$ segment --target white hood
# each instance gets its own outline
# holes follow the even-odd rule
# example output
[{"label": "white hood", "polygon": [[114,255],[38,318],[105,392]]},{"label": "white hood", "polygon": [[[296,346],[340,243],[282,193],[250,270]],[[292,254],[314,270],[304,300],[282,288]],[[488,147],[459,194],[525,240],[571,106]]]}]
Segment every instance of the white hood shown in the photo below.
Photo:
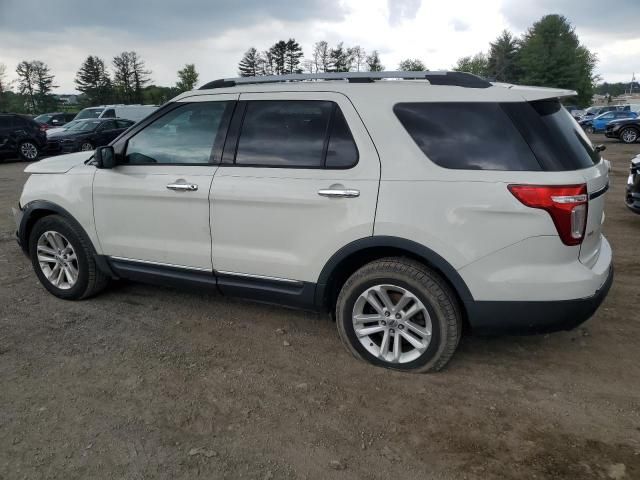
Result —
[{"label": "white hood", "polygon": [[44,173],[48,174],[57,173],[66,173],[72,168],[78,165],[81,165],[93,155],[93,151],[85,152],[87,151],[67,154],[49,158],[33,163],[26,167],[24,171],[28,173]]}]

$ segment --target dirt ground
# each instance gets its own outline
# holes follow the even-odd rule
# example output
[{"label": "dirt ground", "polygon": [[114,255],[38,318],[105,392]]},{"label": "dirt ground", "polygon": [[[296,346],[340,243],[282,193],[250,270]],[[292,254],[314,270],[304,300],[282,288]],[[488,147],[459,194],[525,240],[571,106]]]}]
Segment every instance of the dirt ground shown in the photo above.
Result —
[{"label": "dirt ground", "polygon": [[606,234],[614,247],[616,278],[608,298],[595,317],[575,331],[535,337],[464,338],[450,365],[441,373],[429,375],[402,374],[371,367],[352,358],[341,346],[334,324],[322,316],[192,292],[121,282],[89,301],[66,302],[49,295],[40,285],[13,238],[14,225],[7,212],[17,201],[25,178],[23,163],[0,163],[0,479],[192,479],[196,478],[305,479],[526,479],[539,478],[606,479],[640,479],[640,217],[626,210],[622,197],[630,158],[640,152],[640,144],[628,147],[598,136],[596,141],[608,144],[605,156],[613,162],[612,188],[607,196]]}]

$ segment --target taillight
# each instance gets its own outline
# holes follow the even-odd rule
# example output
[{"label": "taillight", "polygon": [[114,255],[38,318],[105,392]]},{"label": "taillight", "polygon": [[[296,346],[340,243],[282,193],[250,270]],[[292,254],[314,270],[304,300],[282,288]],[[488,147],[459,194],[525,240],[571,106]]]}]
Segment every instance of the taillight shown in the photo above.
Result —
[{"label": "taillight", "polygon": [[40,124],[40,131],[45,132],[49,127],[49,125],[45,124]]},{"label": "taillight", "polygon": [[578,245],[583,242],[587,220],[588,206],[588,199],[587,188],[585,184],[579,185],[546,186],[538,185],[509,185],[508,189],[519,201],[528,207],[542,209],[549,213],[555,225],[561,240],[567,245]]}]

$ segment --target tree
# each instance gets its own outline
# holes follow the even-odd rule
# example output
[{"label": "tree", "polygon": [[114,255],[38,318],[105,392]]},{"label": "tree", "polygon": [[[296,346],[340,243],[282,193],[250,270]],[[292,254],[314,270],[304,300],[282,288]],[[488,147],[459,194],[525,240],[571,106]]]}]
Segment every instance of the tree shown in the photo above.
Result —
[{"label": "tree", "polygon": [[366,59],[366,63],[368,67],[369,71],[376,72],[384,70],[384,65],[382,65],[379,55],[377,50],[374,50]]},{"label": "tree", "polygon": [[18,76],[18,90],[20,94],[26,96],[27,106],[28,104],[28,110],[32,113],[36,113],[36,88],[34,71],[32,62],[23,61],[18,64],[16,69],[16,73]]},{"label": "tree", "polygon": [[106,71],[104,61],[99,57],[89,55],[81,66],[76,75],[75,82],[77,86],[77,90],[86,95],[88,105],[98,105],[108,103],[111,97],[112,84],[108,72]]},{"label": "tree", "polygon": [[196,70],[194,64],[185,64],[184,68],[177,72],[179,81],[176,83],[176,87],[179,92],[193,90],[195,86],[198,82],[199,75]]},{"label": "tree", "polygon": [[347,72],[351,70],[352,60],[348,50],[343,47],[343,42],[339,42],[335,48],[330,49],[329,60],[329,71],[334,72]]},{"label": "tree", "polygon": [[2,95],[8,88],[8,83],[6,80],[6,65],[0,63],[0,95]]},{"label": "tree", "polygon": [[55,106],[56,101],[51,92],[52,88],[57,88],[53,83],[54,76],[50,71],[49,67],[43,62],[38,60],[32,61],[23,61],[18,64],[16,71],[18,78],[18,89],[21,95],[26,97],[27,106],[30,113],[35,113],[40,110],[45,110]]},{"label": "tree", "polygon": [[261,71],[261,60],[260,55],[254,47],[250,47],[244,54],[238,66],[238,74],[243,77],[256,76],[261,74],[265,74]]},{"label": "tree", "polygon": [[508,30],[504,30],[496,40],[490,44],[490,48],[488,56],[488,76],[500,82],[515,83],[518,79],[518,67],[517,63],[518,59],[519,45],[517,40]]},{"label": "tree", "polygon": [[142,89],[146,84],[150,83],[150,71],[146,70],[144,61],[138,55],[134,50],[129,52],[123,52],[119,55],[113,58],[114,77],[113,82],[117,93],[121,101],[128,103],[141,103],[143,99]]},{"label": "tree", "polygon": [[301,59],[303,57],[303,53],[302,49],[298,43],[291,37],[286,43],[285,56],[284,69],[285,73],[301,73],[302,71],[300,67]]},{"label": "tree", "polygon": [[258,69],[259,75],[273,75],[275,72],[274,63],[274,59],[271,50],[266,50],[259,55],[258,60]]},{"label": "tree", "polygon": [[326,72],[329,70],[330,50],[327,41],[321,41],[314,44],[313,51],[313,64],[316,71],[311,73]]},{"label": "tree", "polygon": [[471,73],[478,76],[485,77],[488,75],[488,58],[484,53],[480,52],[472,56],[461,57],[453,69],[454,71]]},{"label": "tree", "polygon": [[518,57],[518,65],[521,70],[520,82],[533,85],[571,89],[578,91],[578,104],[583,105],[590,103],[594,88],[595,77],[594,71],[598,58],[585,47],[581,45],[573,27],[563,15],[546,15],[533,25],[524,35]]},{"label": "tree", "polygon": [[286,73],[286,65],[285,67],[287,52],[287,42],[280,40],[273,45],[269,50],[270,57],[271,59],[270,63],[274,74],[279,75]]},{"label": "tree", "polygon": [[400,62],[398,69],[401,71],[423,71],[428,70],[424,64],[421,60],[417,59],[405,59]]},{"label": "tree", "polygon": [[352,60],[353,67],[359,72],[365,68],[366,62],[366,51],[361,46],[357,45],[348,49],[349,56]]}]

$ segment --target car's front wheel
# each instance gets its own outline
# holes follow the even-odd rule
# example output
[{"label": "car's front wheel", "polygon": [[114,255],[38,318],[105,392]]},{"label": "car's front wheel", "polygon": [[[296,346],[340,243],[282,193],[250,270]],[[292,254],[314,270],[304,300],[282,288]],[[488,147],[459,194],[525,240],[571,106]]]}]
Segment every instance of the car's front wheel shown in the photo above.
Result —
[{"label": "car's front wheel", "polygon": [[623,129],[620,133],[620,139],[623,143],[630,144],[634,143],[639,139],[640,135],[639,131],[630,127],[628,127]]},{"label": "car's front wheel", "polygon": [[88,141],[85,141],[81,143],[80,147],[80,151],[91,151],[95,150],[95,148],[92,143]]},{"label": "car's front wheel", "polygon": [[589,134],[592,134],[596,132],[592,126],[588,126],[586,127],[585,128],[585,132]]},{"label": "car's front wheel", "polygon": [[357,270],[345,283],[340,292],[336,306],[336,316],[338,332],[344,344],[357,357],[379,366],[405,371],[418,372],[438,371],[445,366],[457,348],[461,333],[461,314],[456,298],[445,281],[437,274],[418,262],[403,258],[388,258],[372,262]]},{"label": "car's front wheel", "polygon": [[42,284],[48,291],[60,298],[74,300],[86,298],[102,290],[109,280],[97,267],[90,241],[79,228],[62,216],[52,215],[39,219],[33,227],[29,237],[29,251],[35,273]]},{"label": "car's front wheel", "polygon": [[39,153],[39,149],[37,145],[32,141],[28,140],[20,143],[18,150],[20,156],[22,160],[27,161],[34,161],[38,159]]}]

